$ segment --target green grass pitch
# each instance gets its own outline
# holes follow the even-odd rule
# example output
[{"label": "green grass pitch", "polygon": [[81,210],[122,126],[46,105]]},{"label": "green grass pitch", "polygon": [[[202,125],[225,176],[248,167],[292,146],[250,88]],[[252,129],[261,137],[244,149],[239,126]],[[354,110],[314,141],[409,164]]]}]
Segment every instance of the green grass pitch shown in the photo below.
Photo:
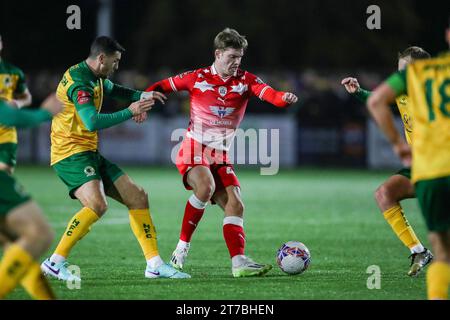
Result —
[{"label": "green grass pitch", "polygon": [[[220,300],[271,299],[426,299],[425,273],[416,278],[409,278],[406,274],[409,267],[408,251],[396,237],[379,212],[373,199],[373,190],[389,176],[390,172],[379,172],[307,169],[297,170],[283,170],[276,176],[261,176],[257,170],[241,170],[237,168],[245,206],[245,229],[247,236],[246,253],[257,261],[273,264],[274,269],[264,277],[234,279],[231,275],[231,264],[222,234],[223,214],[217,206],[209,206],[193,238],[185,270],[192,275],[192,279],[184,280],[159,279],[153,280],[144,278],[145,261],[128,223],[127,209],[111,199],[109,210],[72,252],[69,262],[80,267],[82,279],[81,289],[68,289],[65,283],[51,280],[51,284],[60,299],[184,299]],[[160,253],[167,262],[177,242],[184,208],[190,193],[183,188],[176,168],[125,168],[126,172],[149,192],[151,210],[158,234]],[[69,219],[81,206],[68,197],[66,188],[51,169],[39,167],[18,167],[16,176],[42,207],[55,230],[54,249]],[[302,241],[311,250],[312,262],[306,273],[296,276],[287,276],[276,266],[275,255],[281,244],[290,240]],[[427,247],[426,228],[415,200],[403,201],[407,217],[421,240]],[[380,266],[381,273],[381,289],[367,289],[368,276],[367,268],[372,265]],[[20,287],[9,295],[9,299],[30,299]]]}]

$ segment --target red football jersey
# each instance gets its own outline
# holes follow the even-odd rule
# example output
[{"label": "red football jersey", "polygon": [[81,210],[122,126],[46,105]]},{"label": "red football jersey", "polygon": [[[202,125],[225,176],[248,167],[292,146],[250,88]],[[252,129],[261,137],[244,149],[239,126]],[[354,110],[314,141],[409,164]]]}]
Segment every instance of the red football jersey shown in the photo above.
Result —
[{"label": "red football jersey", "polygon": [[229,150],[236,131],[242,120],[250,97],[255,96],[263,100],[264,93],[271,87],[253,74],[244,70],[238,69],[234,75],[224,79],[219,76],[213,64],[212,66],[183,73],[159,82],[149,87],[146,91],[151,91],[155,90],[167,93],[175,91],[188,91],[190,94],[190,124],[187,132],[187,136],[203,144],[215,149],[224,150]]}]

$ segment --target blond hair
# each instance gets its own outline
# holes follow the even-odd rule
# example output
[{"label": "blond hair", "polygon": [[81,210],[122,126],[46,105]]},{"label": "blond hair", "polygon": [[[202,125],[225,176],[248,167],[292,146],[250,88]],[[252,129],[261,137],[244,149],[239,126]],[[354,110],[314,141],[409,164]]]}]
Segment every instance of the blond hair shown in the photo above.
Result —
[{"label": "blond hair", "polygon": [[248,41],[246,40],[245,36],[241,35],[234,29],[226,28],[217,35],[214,40],[214,49],[222,50],[227,48],[242,49],[246,49],[248,45]]}]

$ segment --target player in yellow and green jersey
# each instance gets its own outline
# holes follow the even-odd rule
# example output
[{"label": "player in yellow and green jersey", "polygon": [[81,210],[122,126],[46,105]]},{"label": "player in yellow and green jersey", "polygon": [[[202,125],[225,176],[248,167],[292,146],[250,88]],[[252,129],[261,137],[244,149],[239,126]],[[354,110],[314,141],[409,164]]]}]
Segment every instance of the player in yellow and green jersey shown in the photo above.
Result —
[{"label": "player in yellow and green jersey", "polygon": [[[4,171],[0,171],[0,238],[2,242],[7,243],[3,256],[0,262],[0,299],[2,299],[20,283],[31,296],[36,299],[54,299],[54,295],[41,271],[37,261],[43,253],[47,251],[51,244],[53,233],[41,210],[28,194],[12,175]],[[45,121],[49,121],[53,115],[60,111],[62,107],[60,103],[53,94],[43,104],[43,109],[37,110],[19,110],[8,103],[0,100],[0,124],[8,128],[15,126],[22,128],[34,127]]]},{"label": "player in yellow and green jersey", "polygon": [[[156,231],[151,218],[147,193],[117,166],[103,157],[98,150],[98,130],[116,125],[150,110],[156,99],[163,103],[166,98],[162,93],[137,91],[112,83],[108,78],[117,70],[124,48],[112,38],[102,36],[95,39],[92,45],[89,57],[84,61],[69,68],[63,76],[57,89],[57,95],[64,105],[63,111],[53,119],[51,130],[51,164],[59,177],[67,186],[71,197],[80,201],[82,208],[70,219],[67,228],[53,254],[41,264],[41,269],[46,274],[61,280],[81,280],[69,272],[67,258],[70,252],[79,240],[86,235],[90,228],[107,210],[106,195],[128,207],[131,228],[141,247],[147,262],[145,273],[146,278],[189,278],[188,274],[180,272],[162,261],[157,246]],[[132,102],[129,107],[111,114],[100,113],[104,96],[125,101]]]},{"label": "player in yellow and green jersey", "polygon": [[[419,60],[409,65],[405,70],[394,74],[374,91],[368,101],[368,107],[375,120],[393,146],[395,151],[405,163],[411,162],[411,149],[400,136],[394,125],[392,113],[388,106],[397,97],[407,93],[410,103],[410,111],[414,120],[414,128],[412,138],[412,181],[415,186],[416,195],[429,232],[429,237],[435,257],[427,272],[427,290],[429,299],[448,299],[448,292],[450,281],[450,52],[432,59]],[[450,26],[447,30],[447,40],[450,46]]]},{"label": "player in yellow and green jersey", "polygon": [[[31,104],[32,97],[26,85],[24,74],[20,69],[4,60],[0,57],[0,100],[6,101],[11,107],[20,108],[28,106]],[[11,174],[16,164],[17,136],[16,128],[11,127],[0,126],[0,170],[5,171]],[[2,38],[0,34],[0,55],[3,47]]]},{"label": "player in yellow and green jersey", "polygon": [[[411,181],[411,169],[408,167],[404,167],[393,175],[378,188],[375,192],[375,199],[384,217],[400,240],[410,251],[411,264],[408,273],[409,276],[417,276],[420,271],[433,260],[433,256],[429,250],[424,247],[406,218],[403,210],[399,201],[415,197],[414,186]],[[401,116],[403,123],[405,136],[408,143],[411,143],[413,128],[411,114],[407,95],[398,96],[395,101]],[[408,64],[416,60],[430,58],[430,54],[420,47],[413,46],[404,50],[398,57],[398,71],[404,70]],[[348,92],[364,103],[366,103],[371,92],[361,88],[356,78],[348,77],[341,82],[345,87]]]}]

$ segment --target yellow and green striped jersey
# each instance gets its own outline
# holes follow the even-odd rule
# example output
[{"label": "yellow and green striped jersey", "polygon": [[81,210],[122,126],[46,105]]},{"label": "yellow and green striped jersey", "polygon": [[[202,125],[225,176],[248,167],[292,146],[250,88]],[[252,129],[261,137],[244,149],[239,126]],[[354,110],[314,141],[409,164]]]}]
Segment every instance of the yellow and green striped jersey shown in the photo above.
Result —
[{"label": "yellow and green striped jersey", "polygon": [[395,74],[386,82],[400,95],[408,92],[410,112],[414,122],[414,129],[412,137],[413,162],[412,169],[412,182],[450,176],[450,53],[431,59],[419,60],[407,66],[406,71]]},{"label": "yellow and green striped jersey", "polygon": [[53,118],[51,134],[51,163],[52,165],[74,154],[86,151],[96,151],[98,146],[98,137],[97,130],[107,128],[121,123],[130,119],[133,115],[131,111],[127,108],[120,111],[109,114],[100,114],[104,95],[119,100],[130,102],[139,100],[143,91],[134,90],[113,83],[109,80],[98,77],[93,73],[85,61],[68,69],[63,76],[57,88],[57,95],[59,99],[64,105],[63,111]]},{"label": "yellow and green striped jersey", "polygon": [[98,147],[98,136],[97,131],[91,133],[84,125],[77,112],[75,105],[75,99],[81,102],[88,97],[93,100],[97,112],[100,112],[104,96],[103,85],[104,80],[94,75],[87,65],[85,61],[80,63],[69,68],[64,74],[57,88],[57,97],[63,104],[63,111],[54,117],[52,121],[51,132],[51,165],[52,165],[76,153],[87,151],[96,151]]},{"label": "yellow and green striped jersey", "polygon": [[[24,93],[27,89],[23,72],[18,68],[2,59],[0,59],[0,99],[8,101],[12,100],[14,98],[14,94],[19,94]],[[17,143],[17,133],[15,127],[8,127],[0,126],[0,143]]]}]

